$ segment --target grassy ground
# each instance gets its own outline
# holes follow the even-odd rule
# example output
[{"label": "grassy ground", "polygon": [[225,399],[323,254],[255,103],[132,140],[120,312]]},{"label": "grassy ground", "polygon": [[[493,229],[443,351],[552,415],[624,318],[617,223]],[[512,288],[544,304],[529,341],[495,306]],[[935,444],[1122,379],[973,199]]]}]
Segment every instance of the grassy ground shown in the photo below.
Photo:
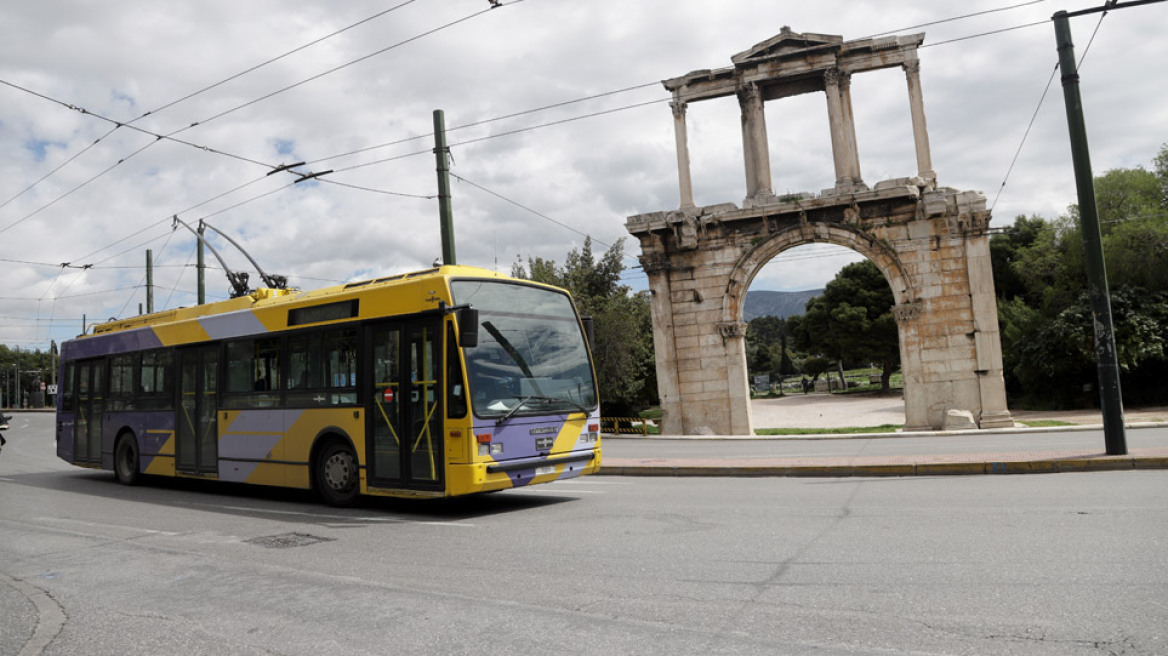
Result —
[{"label": "grassy ground", "polygon": [[885,424],[880,426],[866,427],[824,428],[817,429],[813,428],[761,428],[754,431],[758,435],[809,435],[887,433],[896,432],[902,429],[903,425]]}]

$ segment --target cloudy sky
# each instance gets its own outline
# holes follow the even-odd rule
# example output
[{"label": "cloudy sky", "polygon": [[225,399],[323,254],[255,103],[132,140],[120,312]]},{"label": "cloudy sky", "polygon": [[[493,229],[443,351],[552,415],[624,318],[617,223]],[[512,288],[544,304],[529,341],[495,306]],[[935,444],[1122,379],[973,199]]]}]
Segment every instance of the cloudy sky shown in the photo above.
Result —
[{"label": "cloudy sky", "polygon": [[[623,238],[628,215],[676,208],[679,202],[671,113],[660,81],[697,69],[729,66],[731,56],[778,33],[783,28],[855,39],[882,33],[924,33],[922,81],[934,163],[941,185],[986,192],[998,227],[1020,214],[1057,215],[1075,200],[1062,91],[1057,77],[1039,106],[1057,60],[1051,14],[1101,5],[1104,0],[886,0],[882,2],[755,0],[507,0],[493,10],[487,0],[226,1],[50,0],[0,5],[0,256],[0,343],[34,349],[77,335],[83,322],[135,315],[145,299],[145,250],[154,252],[156,309],[194,304],[194,238],[171,217],[196,225],[201,218],[237,239],[268,273],[286,274],[301,289],[423,268],[440,255],[432,111],[443,108],[453,156],[455,225],[458,262],[508,272],[516,259],[536,256],[559,261],[591,234],[599,251]],[[1073,19],[1077,55],[1083,56],[1082,89],[1095,171],[1147,165],[1168,136],[1168,2]],[[851,83],[863,177],[867,183],[916,173],[903,71],[857,74]],[[814,94],[768,103],[766,108],[775,192],[821,190],[834,184],[825,98]],[[692,104],[688,116],[697,204],[741,202],[745,191],[737,102],[728,99]],[[820,287],[851,259],[811,245],[784,253],[756,279],[752,289],[796,290]],[[636,242],[626,239],[627,284],[643,289]],[[250,270],[246,258],[220,239],[211,240],[233,269]],[[208,271],[208,298],[226,298],[229,289],[221,271]],[[301,162],[296,173],[328,173],[305,181],[272,167]],[[1032,116],[1034,124],[1007,178]]]}]

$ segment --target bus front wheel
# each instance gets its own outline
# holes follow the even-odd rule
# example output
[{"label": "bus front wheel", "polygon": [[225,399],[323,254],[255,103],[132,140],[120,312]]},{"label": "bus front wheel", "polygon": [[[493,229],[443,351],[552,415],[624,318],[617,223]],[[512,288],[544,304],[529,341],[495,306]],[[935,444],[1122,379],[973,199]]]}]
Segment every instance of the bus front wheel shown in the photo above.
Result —
[{"label": "bus front wheel", "polygon": [[317,489],[326,503],[335,507],[346,507],[354,505],[360,498],[359,471],[356,457],[351,448],[338,442],[331,442],[323,448],[316,461],[316,475]]},{"label": "bus front wheel", "polygon": [[114,468],[116,477],[119,483],[130,486],[137,484],[140,480],[139,449],[133,433],[124,433],[119,438],[114,451]]}]

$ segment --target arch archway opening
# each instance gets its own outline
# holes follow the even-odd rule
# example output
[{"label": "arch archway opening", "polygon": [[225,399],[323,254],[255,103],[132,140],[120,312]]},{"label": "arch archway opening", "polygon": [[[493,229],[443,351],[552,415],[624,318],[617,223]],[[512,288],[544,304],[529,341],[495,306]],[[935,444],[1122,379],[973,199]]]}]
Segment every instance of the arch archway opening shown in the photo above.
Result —
[{"label": "arch archway opening", "polygon": [[900,369],[901,339],[892,311],[895,302],[887,275],[871,260],[853,249],[829,243],[811,243],[785,248],[759,267],[748,285],[741,320],[747,325],[744,347],[753,425],[756,429],[790,429],[903,427],[906,421]]}]

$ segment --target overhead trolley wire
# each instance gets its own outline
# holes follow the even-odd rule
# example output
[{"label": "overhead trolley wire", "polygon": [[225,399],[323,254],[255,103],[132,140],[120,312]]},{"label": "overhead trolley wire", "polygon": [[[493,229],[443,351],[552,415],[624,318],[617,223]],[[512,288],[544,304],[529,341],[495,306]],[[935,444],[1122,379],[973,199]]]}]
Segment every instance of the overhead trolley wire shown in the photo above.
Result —
[{"label": "overhead trolley wire", "polygon": [[151,116],[225,84],[308,48],[318,44],[415,2],[417,0],[406,0],[406,1],[367,17],[349,25],[252,66],[221,80],[154,109],[146,112],[128,123],[132,123],[146,117]]},{"label": "overhead trolley wire", "polygon": [[[493,135],[468,140],[450,144],[451,147],[462,146],[504,136],[510,136],[524,132],[567,123],[659,103],[668,102],[668,98],[632,104],[612,109],[592,113],[513,130]],[[564,106],[601,97],[610,96],[658,85],[658,81],[641,84],[561,102],[488,119],[480,120],[448,129],[454,130],[472,127]],[[398,43],[348,63],[302,81],[278,91],[277,93],[290,89],[340,69],[354,64],[393,48],[478,16],[491,9],[485,9],[434,29],[405,41]],[[339,169],[333,173],[340,173],[413,156],[432,153],[430,148],[392,157],[380,159]],[[426,137],[423,135],[419,137],[414,137],[368,147],[357,150],[313,160],[309,163],[317,163],[410,141]],[[320,179],[323,181],[366,191],[407,197],[430,198],[429,196],[384,191],[340,183],[334,180]],[[993,12],[1007,10],[1040,2],[1043,0],[1035,0],[1035,2],[1029,2],[955,17],[936,22],[946,22]],[[998,33],[1002,31],[1024,27],[1028,27],[1034,24],[1028,24],[1010,28],[974,35],[937,43],[930,45],[939,45]],[[184,211],[185,212],[233,193],[251,184],[259,182],[262,178],[235,188],[197,205]],[[216,214],[233,209],[286,188],[287,186],[281,188],[241,202],[219,211]],[[169,216],[118,241],[123,241],[143,232],[160,223],[170,220]],[[119,242],[115,242],[91,254],[104,250]],[[272,95],[272,94],[247,103],[252,104]],[[270,168],[279,168],[259,162],[255,162]],[[515,0],[512,4],[523,0]]]},{"label": "overhead trolley wire", "polygon": [[[164,135],[139,128],[129,124],[148,115],[155,114],[169,107],[298,51],[400,8],[416,0],[410,0],[391,8],[267,61],[143,115],[125,124],[99,114],[3,80],[0,83],[111,123],[115,126],[110,133],[122,127],[126,127],[155,137],[155,141],[145,145],[56,199],[0,229],[0,234],[32,217],[92,182],[159,141],[165,139],[212,153],[223,155],[276,170],[280,167],[175,138],[174,135],[199,125],[204,124],[297,87],[409,43],[472,19],[497,7],[492,6],[419,34],[266,95]],[[386,194],[426,198],[418,195],[384,191],[346,185],[354,188]],[[515,4],[524,0],[514,0],[497,6]],[[304,177],[304,173],[288,170],[292,173]]]},{"label": "overhead trolley wire", "polygon": [[[114,121],[115,125],[105,134],[2,204],[1,209],[65,167],[117,130],[123,127],[129,126],[148,116],[153,116],[165,110],[289,56],[392,12],[416,1],[417,0],[406,0],[406,1],[358,21],[347,26],[262,62],[205,87],[144,113],[133,119],[124,123]],[[82,113],[95,114],[86,111]]]},{"label": "overhead trolley wire", "polygon": [[[1020,155],[1046,98],[1060,66],[1056,61],[1036,107],[1024,132],[1022,138],[994,199],[989,208],[990,212],[995,207],[1005,188],[1009,178]],[[1077,64],[1077,69],[1081,69],[1082,65],[1091,46],[1107,13],[1105,10],[1101,15],[1083,52]],[[1115,0],[1108,0],[1108,4],[1114,4]]]},{"label": "overhead trolley wire", "polygon": [[922,28],[989,14],[1011,10],[1044,2],[1046,0],[1029,0],[1031,1],[981,11],[928,22],[883,32],[872,34],[860,39],[866,39],[878,37],[914,29]]},{"label": "overhead trolley wire", "polygon": [[[656,81],[622,88],[533,108],[504,115],[446,128],[447,133],[484,125],[500,121],[558,108],[600,98],[616,95],[659,85],[660,81]],[[374,145],[309,161],[305,164],[311,165],[405,143],[434,137],[433,132]]]},{"label": "overhead trolley wire", "polygon": [[17,193],[0,205],[0,209],[6,206],[44,181],[68,165],[119,129],[119,126],[115,126],[98,138],[93,142],[47,173]]},{"label": "overhead trolley wire", "polygon": [[[16,84],[0,79],[0,83],[13,88],[115,125],[102,139],[114,131],[123,127],[154,137],[155,141],[145,145],[56,199],[0,229],[0,234],[21,223],[92,182],[159,141],[164,139],[211,153],[225,156],[272,169],[279,167],[264,162],[176,138],[177,134],[219,118],[388,51],[474,18],[494,8],[479,11],[394,44],[248,102],[166,134],[156,133],[131,124],[135,122],[285,57],[416,1],[408,1],[369,17],[248,69],[140,116],[128,122],[121,122],[98,113],[57,99]],[[524,0],[513,0],[510,5]],[[40,183],[39,179],[29,189]],[[25,193],[27,189],[16,195]]]},{"label": "overhead trolley wire", "polygon": [[[198,126],[203,125],[301,86],[379,55],[470,20],[493,10],[496,6],[492,5],[486,9],[475,12],[385,47],[363,56],[281,88],[192,124],[171,133],[173,135]],[[500,6],[516,4],[525,0],[513,0]]]}]

